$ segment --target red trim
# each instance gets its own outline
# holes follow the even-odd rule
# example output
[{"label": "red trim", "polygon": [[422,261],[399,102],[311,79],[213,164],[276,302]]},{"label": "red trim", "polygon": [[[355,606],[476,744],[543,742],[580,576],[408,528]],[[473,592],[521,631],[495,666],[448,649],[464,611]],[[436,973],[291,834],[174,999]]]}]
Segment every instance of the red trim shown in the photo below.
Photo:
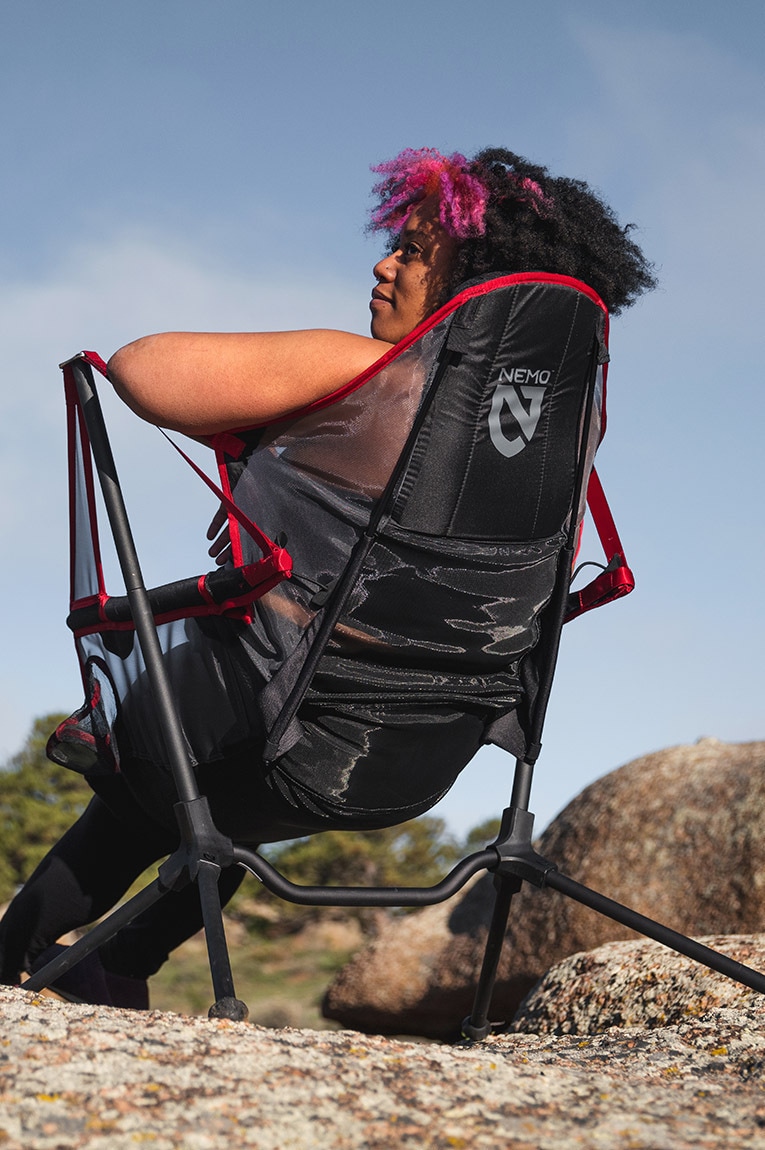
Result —
[{"label": "red trim", "polygon": [[[555,284],[575,289],[600,307],[605,317],[605,338],[608,342],[609,320],[607,308],[595,291],[578,279],[554,273],[524,272],[495,277],[465,289],[436,311],[362,373],[329,395],[277,419],[225,431],[208,438],[215,451],[221,483],[219,488],[170,437],[165,436],[228,510],[233,563],[253,577],[253,590],[219,605],[206,601],[198,606],[156,616],[156,622],[161,623],[196,615],[230,613],[249,604],[291,573],[292,561],[288,553],[274,543],[235,505],[223,454],[238,458],[245,445],[236,433],[293,420],[334,404],[361,387],[466,302],[486,295],[493,291],[519,284]],[[63,364],[67,404],[77,412],[94,556],[99,588],[99,594],[77,604],[70,599],[72,607],[98,601],[102,616],[107,599],[100,556],[89,440],[74,386],[70,360]],[[632,590],[635,581],[625,564],[606,571],[578,594],[579,605],[568,618]],[[593,468],[588,487],[588,502],[610,565],[617,556],[622,559],[621,545],[600,483]],[[74,591],[75,514],[74,494],[74,417],[72,413],[69,418],[71,587]],[[265,556],[259,563],[243,566],[240,525],[256,542]],[[83,351],[73,359],[83,359],[108,379],[107,365],[96,352]],[[131,630],[133,623],[112,623],[104,618],[101,624],[75,633],[83,635],[101,630]],[[604,364],[601,440],[605,431],[605,391],[607,368]],[[199,587],[201,596],[207,601],[209,597],[202,575]]]},{"label": "red trim", "polygon": [[227,431],[223,431],[210,436],[209,439],[211,445],[215,451],[217,456],[219,451],[225,453],[235,460],[239,459],[246,446],[245,442],[242,438]]},{"label": "red trim", "polygon": [[[602,310],[605,318],[605,338],[608,345],[609,331],[609,314],[605,304],[596,292],[581,280],[569,276],[545,272],[520,272],[497,277],[464,289],[418,325],[406,336],[360,374],[330,394],[275,419],[241,426],[217,433],[209,437],[211,446],[237,458],[245,446],[236,433],[290,421],[335,403],[362,386],[468,300],[486,295],[495,290],[522,283],[549,283],[569,287],[584,294]],[[83,351],[74,359],[83,358],[108,378],[106,364],[96,352]],[[604,365],[604,407],[605,403],[605,386],[607,371]]]},{"label": "red trim", "polygon": [[275,419],[235,428],[221,434],[229,435],[290,421],[335,403],[358,389],[468,300],[488,294],[492,291],[522,283],[550,283],[573,288],[591,299],[604,312],[606,344],[608,340],[609,317],[607,308],[596,292],[583,282],[572,277],[552,273],[536,272],[523,272],[510,274],[492,279],[465,289],[424,320],[362,373],[330,394]]},{"label": "red trim", "polygon": [[[588,297],[602,310],[605,318],[605,337],[607,345],[609,334],[609,314],[605,304],[596,292],[580,279],[555,273],[529,271],[499,276],[464,289],[421,323],[363,372],[333,392],[301,408],[292,411],[279,418],[226,430],[210,437],[211,445],[217,449],[219,445],[228,454],[238,457],[243,447],[242,441],[238,439],[237,433],[289,421],[337,402],[360,387],[410,347],[414,343],[468,300],[486,295],[495,290],[522,283],[550,283],[573,288]],[[84,351],[77,358],[84,358],[108,379],[107,366],[96,352]],[[606,371],[604,366],[604,392]]]},{"label": "red trim", "polygon": [[212,596],[207,589],[206,580],[206,576],[201,574],[197,582],[197,587],[200,597],[203,598],[208,605],[214,606],[215,602]]}]

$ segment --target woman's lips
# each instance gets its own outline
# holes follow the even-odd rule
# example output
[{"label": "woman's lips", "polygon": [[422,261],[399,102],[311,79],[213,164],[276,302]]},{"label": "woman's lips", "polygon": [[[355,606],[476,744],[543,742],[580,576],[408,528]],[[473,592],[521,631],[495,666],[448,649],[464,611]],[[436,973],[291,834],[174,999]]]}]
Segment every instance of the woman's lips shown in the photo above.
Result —
[{"label": "woman's lips", "polygon": [[381,307],[386,305],[391,306],[391,300],[376,289],[373,290],[369,306],[372,311],[377,307]]}]

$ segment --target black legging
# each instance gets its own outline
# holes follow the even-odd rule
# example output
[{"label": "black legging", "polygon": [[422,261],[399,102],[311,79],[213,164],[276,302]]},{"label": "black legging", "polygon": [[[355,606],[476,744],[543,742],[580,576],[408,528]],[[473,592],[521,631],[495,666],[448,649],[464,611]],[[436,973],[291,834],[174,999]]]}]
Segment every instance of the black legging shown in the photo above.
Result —
[{"label": "black legging", "polygon": [[[483,720],[445,708],[423,709],[354,706],[328,713],[303,712],[305,736],[272,770],[265,772],[253,747],[243,748],[222,762],[200,765],[195,772],[219,830],[240,844],[251,846],[313,834],[328,829],[373,829],[397,824],[431,809],[482,742]],[[146,868],[174,850],[178,843],[171,781],[166,772],[145,761],[124,759],[123,774],[92,780],[97,793],[84,813],[43,860],[11,904],[0,926],[0,981],[14,984],[40,953],[63,934],[94,921],[113,907]],[[103,965],[112,973],[145,979],[156,973],[173,949],[202,928],[202,918],[196,885],[166,895],[98,949]],[[219,886],[223,906],[232,897],[246,872],[235,866],[221,875]]]},{"label": "black legging", "polygon": [[[115,816],[103,800],[95,795],[84,813],[49,852],[11,904],[0,926],[0,982],[17,983],[22,970],[29,971],[38,955],[63,934],[98,919],[115,905],[142,872],[177,846],[177,837],[151,826],[138,808],[131,824]],[[197,886],[191,885],[165,896],[173,902],[172,911],[163,898],[101,948],[102,963],[111,971],[132,977],[147,978],[161,966],[169,952],[202,926]],[[220,877],[221,901],[229,901],[245,873],[234,867]]]}]

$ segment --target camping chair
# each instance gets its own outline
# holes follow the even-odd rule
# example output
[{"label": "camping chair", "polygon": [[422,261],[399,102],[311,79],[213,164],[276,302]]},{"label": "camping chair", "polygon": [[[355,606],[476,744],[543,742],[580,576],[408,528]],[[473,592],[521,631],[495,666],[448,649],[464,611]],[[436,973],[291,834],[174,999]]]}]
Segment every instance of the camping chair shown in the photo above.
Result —
[{"label": "camping chair", "polygon": [[[758,991],[765,991],[764,976],[560,874],[532,845],[531,787],[564,621],[632,590],[633,581],[592,463],[604,426],[608,316],[596,294],[576,279],[527,272],[472,282],[364,374],[336,394],[270,427],[214,436],[221,484],[205,479],[228,509],[234,563],[208,575],[145,590],[95,388],[93,369],[106,370],[97,355],[85,352],[63,365],[68,406],[72,539],[72,614],[87,703],[50,739],[51,758],[84,771],[116,769],[119,759],[119,714],[136,690],[152,697],[157,720],[142,730],[147,756],[168,765],[174,781],[180,844],[153,882],[23,984],[32,991],[50,984],[167,892],[198,883],[215,999],[209,1016],[245,1019],[248,1009],[236,996],[216,886],[222,869],[239,864],[281,898],[304,905],[420,907],[446,900],[482,869],[494,873],[497,896],[472,1012],[462,1027],[466,1038],[479,1041],[490,1032],[490,1002],[512,898],[524,882],[553,889]],[[487,738],[516,757],[512,794],[496,841],[459,863],[432,888],[306,887],[288,881],[260,854],[221,835],[197,786],[189,748],[203,762],[229,732],[242,739],[255,711],[268,736],[263,759],[273,762],[300,737],[300,703],[346,689],[365,690],[372,699],[408,697],[482,710]],[[272,642],[266,657],[256,643],[235,652],[236,659],[251,659],[267,685],[243,705],[227,693],[224,673],[216,697],[204,701],[174,657],[186,642],[203,660],[209,620],[228,619],[245,641],[256,617]],[[102,581],[92,460],[95,464],[126,587],[126,596],[109,597]],[[580,591],[571,591],[572,575],[587,500],[608,560],[596,579]],[[344,657],[332,640],[340,632],[362,638],[355,660]],[[361,421],[361,450],[346,433]]]}]

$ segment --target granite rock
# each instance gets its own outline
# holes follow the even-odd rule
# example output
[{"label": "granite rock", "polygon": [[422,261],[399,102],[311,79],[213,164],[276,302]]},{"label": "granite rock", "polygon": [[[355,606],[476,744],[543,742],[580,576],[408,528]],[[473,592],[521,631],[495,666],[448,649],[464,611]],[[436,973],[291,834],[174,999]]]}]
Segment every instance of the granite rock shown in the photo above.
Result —
[{"label": "granite rock", "polygon": [[[592,951],[571,956],[547,971],[522,1003],[508,1030],[520,1033],[590,1035],[603,1033],[614,1027],[638,1027],[651,1029],[677,1025],[719,1009],[761,1012],[765,1002],[762,994],[647,939],[604,944]],[[714,936],[696,940],[757,972],[765,972],[765,935]]]},{"label": "granite rock", "polygon": [[273,1031],[238,1023],[67,1004],[0,986],[0,1146],[5,1150],[131,1150],[143,1144],[157,1150],[215,1150],[231,1146],[275,1150],[391,1150],[563,1150],[628,1147],[632,1150],[720,1150],[765,1148],[765,1013],[759,1002],[689,1016],[673,1027],[613,1029],[590,1037],[542,1034],[503,1035],[471,1048],[408,1042],[347,1032]]}]

